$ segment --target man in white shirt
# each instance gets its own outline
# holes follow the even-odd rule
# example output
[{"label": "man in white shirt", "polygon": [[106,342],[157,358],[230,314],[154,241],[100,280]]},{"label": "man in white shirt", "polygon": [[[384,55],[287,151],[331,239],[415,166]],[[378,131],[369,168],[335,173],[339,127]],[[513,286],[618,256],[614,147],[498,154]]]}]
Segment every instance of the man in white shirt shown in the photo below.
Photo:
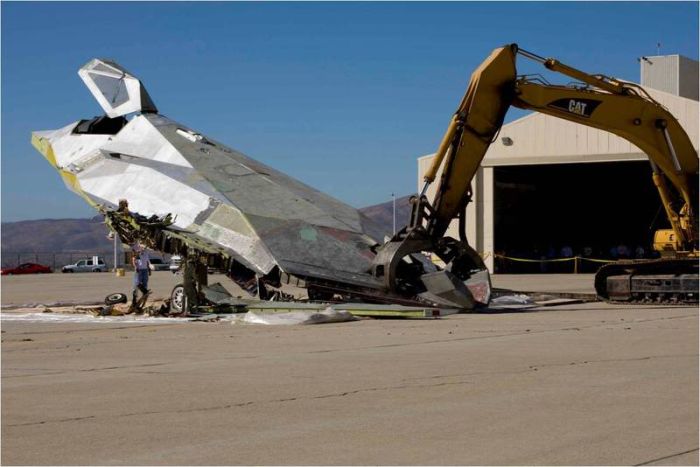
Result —
[{"label": "man in white shirt", "polygon": [[138,243],[133,246],[132,265],[135,271],[134,280],[134,298],[135,298],[137,290],[140,290],[144,295],[148,293],[148,281],[150,273],[150,258],[146,249]]}]

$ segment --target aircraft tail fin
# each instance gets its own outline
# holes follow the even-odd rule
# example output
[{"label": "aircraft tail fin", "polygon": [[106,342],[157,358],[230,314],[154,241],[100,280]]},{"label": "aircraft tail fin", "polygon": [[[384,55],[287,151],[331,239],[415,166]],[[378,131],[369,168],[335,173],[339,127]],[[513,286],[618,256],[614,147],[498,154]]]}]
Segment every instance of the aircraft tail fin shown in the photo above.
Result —
[{"label": "aircraft tail fin", "polygon": [[134,112],[142,112],[157,113],[158,110],[140,80],[115,62],[103,59],[92,59],[77,72],[107,115],[111,118],[125,115]]}]

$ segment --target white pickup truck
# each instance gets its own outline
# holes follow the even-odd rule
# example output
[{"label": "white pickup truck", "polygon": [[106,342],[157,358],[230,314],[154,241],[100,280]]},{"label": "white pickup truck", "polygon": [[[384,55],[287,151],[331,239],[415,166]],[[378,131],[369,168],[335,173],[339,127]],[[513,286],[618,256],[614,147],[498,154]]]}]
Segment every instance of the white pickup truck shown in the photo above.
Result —
[{"label": "white pickup truck", "polygon": [[88,258],[80,260],[73,264],[63,266],[61,270],[63,273],[86,272],[103,272],[107,271],[107,267],[105,263],[103,258],[95,256],[91,257],[93,258]]}]

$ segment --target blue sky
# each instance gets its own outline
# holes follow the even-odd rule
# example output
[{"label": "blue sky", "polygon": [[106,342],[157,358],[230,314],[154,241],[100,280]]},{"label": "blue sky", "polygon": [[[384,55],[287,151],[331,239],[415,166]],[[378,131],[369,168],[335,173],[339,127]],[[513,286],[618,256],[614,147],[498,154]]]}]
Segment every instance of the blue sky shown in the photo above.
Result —
[{"label": "blue sky", "polygon": [[[58,175],[30,145],[30,131],[58,128],[76,120],[103,113],[75,72],[92,57],[112,58],[143,79],[160,112],[356,207],[387,201],[393,191],[401,195],[416,191],[416,157],[434,151],[465,89],[470,73],[494,48],[513,41],[540,55],[552,56],[580,69],[637,81],[639,76],[638,56],[656,54],[656,43],[662,42],[662,53],[678,53],[698,59],[698,2],[440,3],[83,3],[1,3],[2,26],[2,187],[2,220],[91,216],[95,214],[79,197],[66,189]],[[542,72],[529,64],[520,72]]]}]

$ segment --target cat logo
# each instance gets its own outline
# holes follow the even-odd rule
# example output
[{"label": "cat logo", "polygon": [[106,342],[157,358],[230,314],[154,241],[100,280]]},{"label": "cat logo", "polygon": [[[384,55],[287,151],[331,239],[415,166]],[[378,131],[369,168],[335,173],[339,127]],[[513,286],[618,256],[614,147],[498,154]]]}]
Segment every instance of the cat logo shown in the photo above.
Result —
[{"label": "cat logo", "polygon": [[566,98],[562,99],[559,99],[548,104],[547,106],[586,118],[590,117],[593,112],[601,102],[601,101],[589,99],[579,99]]},{"label": "cat logo", "polygon": [[583,102],[571,99],[569,102],[569,107],[568,105],[569,112],[575,113],[581,115],[586,115],[585,111],[587,104]]}]

